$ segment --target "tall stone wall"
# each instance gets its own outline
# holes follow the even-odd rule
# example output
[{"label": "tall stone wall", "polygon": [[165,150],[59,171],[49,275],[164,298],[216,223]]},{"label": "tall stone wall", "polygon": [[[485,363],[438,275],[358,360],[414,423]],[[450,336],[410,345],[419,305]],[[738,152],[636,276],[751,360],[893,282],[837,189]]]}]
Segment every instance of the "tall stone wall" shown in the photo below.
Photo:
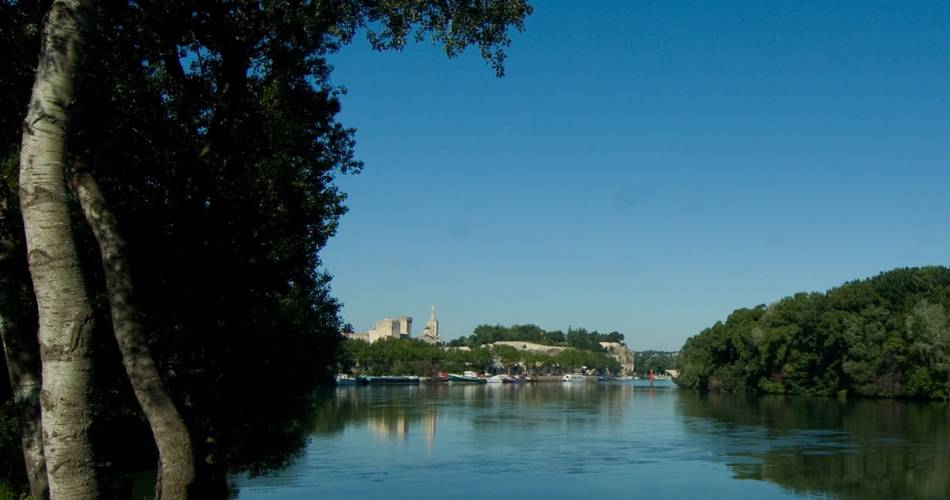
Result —
[{"label": "tall stone wall", "polygon": [[411,337],[411,333],[412,317],[404,316],[399,317],[399,335],[403,337]]}]

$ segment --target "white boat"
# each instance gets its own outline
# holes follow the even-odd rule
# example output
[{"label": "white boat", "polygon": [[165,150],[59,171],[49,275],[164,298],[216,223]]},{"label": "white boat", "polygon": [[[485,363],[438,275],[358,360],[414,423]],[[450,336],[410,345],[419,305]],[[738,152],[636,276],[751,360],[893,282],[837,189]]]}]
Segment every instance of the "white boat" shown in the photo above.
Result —
[{"label": "white boat", "polygon": [[499,384],[508,383],[509,379],[508,375],[502,374],[498,375],[495,375],[487,379],[487,384]]},{"label": "white boat", "polygon": [[485,383],[485,380],[477,377],[477,375],[472,372],[466,372],[462,375],[452,373],[448,374],[448,381],[451,383],[474,383],[478,384]]},{"label": "white boat", "polygon": [[562,377],[562,382],[570,383],[577,382],[585,382],[587,377],[582,374],[576,373],[566,374]]}]

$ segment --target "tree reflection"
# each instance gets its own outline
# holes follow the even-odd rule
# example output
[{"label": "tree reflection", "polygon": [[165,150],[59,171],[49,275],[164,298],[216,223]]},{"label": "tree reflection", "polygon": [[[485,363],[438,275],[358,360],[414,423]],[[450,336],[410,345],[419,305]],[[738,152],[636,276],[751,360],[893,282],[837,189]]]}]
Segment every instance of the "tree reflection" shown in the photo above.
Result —
[{"label": "tree reflection", "polygon": [[886,400],[844,400],[777,396],[754,397],[722,394],[697,394],[683,391],[680,398],[680,409],[685,419],[687,431],[707,441],[713,453],[729,463],[737,479],[767,480],[797,494],[824,494],[843,499],[896,498],[950,498],[950,409],[947,404]]}]

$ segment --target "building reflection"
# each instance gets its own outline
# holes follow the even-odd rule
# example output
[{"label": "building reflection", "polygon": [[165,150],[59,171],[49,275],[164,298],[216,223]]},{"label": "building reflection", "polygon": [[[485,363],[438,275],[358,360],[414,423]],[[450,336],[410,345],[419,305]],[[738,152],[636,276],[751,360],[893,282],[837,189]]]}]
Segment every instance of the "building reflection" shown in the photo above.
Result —
[{"label": "building reflection", "polygon": [[516,428],[521,432],[529,432],[549,422],[552,407],[570,429],[582,429],[592,426],[607,426],[619,424],[635,400],[647,397],[647,389],[626,384],[599,384],[591,382],[578,384],[449,385],[409,387],[367,387],[341,388],[321,395],[317,402],[314,435],[335,435],[350,427],[365,426],[380,440],[407,442],[415,435],[424,436],[427,450],[431,453],[435,442],[440,412],[449,409],[453,414],[470,410],[473,414],[465,419],[474,431]]},{"label": "building reflection", "polygon": [[431,408],[430,411],[423,415],[421,422],[422,430],[426,437],[426,446],[427,454],[431,456],[433,446],[435,437],[437,414],[435,408]]},{"label": "building reflection", "polygon": [[430,452],[435,441],[438,413],[437,401],[445,391],[447,387],[417,388],[399,387],[401,388],[340,388],[322,395],[318,398],[315,422],[313,432],[315,436],[331,436],[341,433],[348,427],[365,426],[379,439],[389,441],[406,441],[417,432],[425,437],[427,448]]},{"label": "building reflection", "polygon": [[378,415],[369,417],[368,426],[374,433],[378,437],[386,439],[400,440],[404,440],[408,437],[409,429],[409,424],[405,415]]},{"label": "building reflection", "polygon": [[386,440],[405,441],[410,437],[410,429],[418,423],[418,428],[425,437],[428,452],[430,453],[435,439],[437,417],[438,413],[435,407],[427,407],[415,413],[406,407],[400,411],[377,414],[367,416],[367,426],[378,438]]}]

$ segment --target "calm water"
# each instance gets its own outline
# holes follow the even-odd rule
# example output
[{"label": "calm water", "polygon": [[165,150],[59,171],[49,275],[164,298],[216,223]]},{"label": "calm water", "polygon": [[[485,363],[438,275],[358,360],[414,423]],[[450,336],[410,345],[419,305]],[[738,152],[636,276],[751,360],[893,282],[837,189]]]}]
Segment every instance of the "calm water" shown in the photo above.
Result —
[{"label": "calm water", "polygon": [[619,382],[604,384],[539,384],[523,386],[445,386],[340,388],[321,397],[311,440],[303,456],[293,466],[267,478],[234,478],[242,499],[364,498],[409,499],[590,498],[595,499],[661,498],[665,499],[726,498],[845,498],[852,499],[950,498],[950,405],[883,401],[845,401],[786,397],[704,396],[665,385],[652,389],[639,383]]}]

